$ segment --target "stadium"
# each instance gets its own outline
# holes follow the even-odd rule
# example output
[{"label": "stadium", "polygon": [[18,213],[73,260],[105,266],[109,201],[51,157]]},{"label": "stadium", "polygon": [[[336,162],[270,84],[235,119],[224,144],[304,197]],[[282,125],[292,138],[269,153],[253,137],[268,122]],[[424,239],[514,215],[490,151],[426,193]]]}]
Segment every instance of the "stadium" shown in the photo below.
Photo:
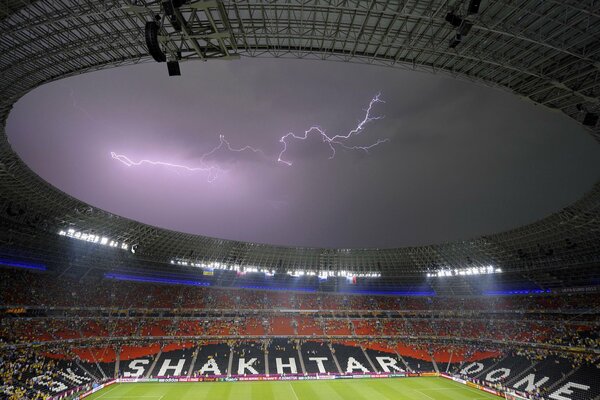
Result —
[{"label": "stadium", "polygon": [[[203,0],[2,0],[0,10],[0,399],[248,399],[349,399],[470,400],[493,399],[600,400],[600,187],[598,161],[600,98],[600,4],[594,1],[430,0],[322,0],[258,1]],[[218,146],[196,158],[199,168],[123,155],[98,143],[80,145],[76,136],[93,136],[102,112],[85,106],[82,86],[105,73],[132,73],[115,84],[129,90],[142,68],[160,68],[163,81],[153,76],[155,93],[141,94],[119,113],[132,113],[142,97],[158,97],[172,115],[186,106],[166,93],[166,86],[196,75],[192,67],[223,74],[206,80],[223,87],[232,62],[252,70],[254,59],[274,59],[274,65],[299,59],[335,71],[326,77],[311,75],[323,98],[346,64],[377,74],[401,73],[497,91],[540,115],[545,130],[560,122],[575,127],[592,159],[580,164],[577,155],[558,167],[582,166],[592,184],[567,205],[532,213],[534,221],[476,236],[423,236],[427,244],[371,245],[371,231],[388,238],[400,231],[386,231],[386,222],[415,236],[418,228],[408,229],[373,198],[379,225],[347,246],[338,245],[334,236],[350,238],[355,229],[332,217],[333,234],[324,225],[311,232],[302,229],[303,214],[289,229],[318,244],[294,246],[295,238],[276,243],[283,230],[250,241],[236,234],[235,215],[224,223],[215,207],[215,226],[231,231],[207,236],[156,219],[185,207],[185,202],[149,208],[148,219],[110,209],[48,177],[56,163],[50,156],[52,124],[70,118],[51,108],[63,105],[79,114],[78,134],[60,144],[72,152],[102,149],[107,171],[127,171],[122,188],[154,184],[165,193],[203,172],[199,191],[226,193],[215,200],[254,217],[239,223],[251,236],[286,212],[287,198],[272,200],[268,215],[244,211],[254,198],[241,190],[265,190],[267,181],[290,180],[303,163],[294,146],[314,133],[325,152],[304,157],[318,166],[338,162],[358,180],[360,167],[384,158],[397,138],[382,137],[365,144],[344,141],[386,120],[370,112],[394,96],[368,88],[371,101],[351,133],[334,135],[305,119],[305,135],[279,134],[270,150],[254,148],[255,134],[234,138],[220,133]],[[39,98],[54,85],[67,85],[65,98],[52,97],[38,115],[21,104]],[[323,188],[295,184],[326,198],[337,177],[322,171]],[[125,190],[122,196],[138,209],[153,202],[156,192],[143,192],[138,198]],[[240,99],[248,109],[262,100],[240,92],[223,94],[225,105]],[[251,169],[277,172],[250,183],[235,178]],[[577,180],[567,174],[550,179],[557,192],[571,192],[564,182]],[[111,192],[100,174],[104,164],[96,164],[98,199]],[[296,108],[269,91],[268,109]],[[97,83],[90,95],[110,104],[114,97]],[[16,130],[22,124],[40,119],[35,137]],[[479,218],[472,200],[463,195],[458,208]],[[145,131],[160,124],[151,118],[163,110],[147,108]],[[327,219],[340,198],[335,197],[315,219]],[[226,154],[227,170],[208,159],[218,152]],[[427,235],[437,230],[435,211],[429,212]],[[222,121],[248,116],[234,106]],[[21,144],[20,137],[41,154],[35,161]],[[340,105],[337,113],[365,103],[362,98]],[[290,63],[286,80],[303,79]],[[459,95],[449,83],[443,104]],[[68,167],[89,181],[82,164]],[[197,196],[190,189],[177,189],[181,198]],[[147,150],[143,135],[136,137],[134,146]],[[157,133],[164,149],[172,134]],[[150,178],[134,174],[151,164]],[[553,146],[560,152],[569,145],[559,140]],[[440,174],[438,181],[453,180],[451,174]],[[459,130],[477,130],[466,122]],[[415,117],[421,121],[436,119],[428,115]],[[475,107],[461,115],[475,116]],[[369,198],[356,206],[368,207]]]}]

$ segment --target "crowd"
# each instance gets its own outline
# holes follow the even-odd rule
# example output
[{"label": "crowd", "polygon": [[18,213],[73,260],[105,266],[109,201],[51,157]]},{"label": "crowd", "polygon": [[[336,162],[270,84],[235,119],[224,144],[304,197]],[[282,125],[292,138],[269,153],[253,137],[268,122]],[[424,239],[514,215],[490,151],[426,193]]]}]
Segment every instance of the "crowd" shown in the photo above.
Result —
[{"label": "crowd", "polygon": [[55,361],[44,357],[31,349],[16,349],[12,351],[0,351],[0,398],[11,400],[32,400],[45,399],[49,397],[48,393],[44,392],[35,386],[36,380],[49,373],[51,374],[55,367]]},{"label": "crowd", "polygon": [[[298,349],[308,354],[339,348],[360,358],[362,352],[342,347],[349,343],[362,346],[367,352],[390,351],[403,356],[408,366],[432,366],[431,357],[449,365],[459,361],[500,355],[506,346],[544,367],[556,357],[565,357],[573,369],[596,362],[592,352],[600,349],[600,294],[473,297],[460,298],[372,296],[211,288],[101,280],[79,281],[39,273],[17,272],[0,269],[0,305],[5,308],[0,320],[0,398],[36,400],[49,397],[44,385],[56,378],[57,359],[94,362],[100,372],[94,379],[109,377],[103,372],[118,356],[133,357],[140,352],[156,352],[167,343],[181,343],[181,348],[198,347],[202,353],[202,344],[210,341],[217,349],[210,354],[222,363],[229,348],[235,357],[246,358],[269,353],[270,342],[272,354],[296,354]],[[553,345],[556,352],[539,348],[533,349],[526,344]],[[21,345],[42,342],[41,350]],[[583,349],[579,354],[570,352],[574,348]]]},{"label": "crowd", "polygon": [[4,305],[19,306],[84,307],[98,307],[124,309],[139,308],[154,308],[186,310],[192,309],[225,310],[255,309],[260,310],[386,310],[407,312],[426,311],[483,311],[506,312],[522,311],[542,313],[600,309],[600,294],[587,294],[516,296],[447,297],[373,296],[293,292],[275,292],[255,290],[212,288],[181,285],[172,285],[119,281],[104,279],[76,280],[64,277],[58,278],[47,273],[14,272],[0,268],[0,300]]},{"label": "crowd", "polygon": [[216,316],[175,318],[153,317],[80,317],[75,309],[70,315],[59,318],[49,317],[5,317],[0,320],[0,341],[8,343],[44,342],[71,339],[83,340],[97,338],[149,337],[224,336],[323,336],[327,337],[344,336],[359,338],[384,336],[396,338],[417,337],[448,339],[462,339],[550,344],[558,346],[600,349],[600,332],[596,324],[560,321],[541,321],[525,319],[514,319],[451,317],[436,317],[422,318],[412,317],[398,318],[364,319],[337,317],[326,315],[301,316],[290,314],[278,315],[248,316],[241,313],[227,317]]}]

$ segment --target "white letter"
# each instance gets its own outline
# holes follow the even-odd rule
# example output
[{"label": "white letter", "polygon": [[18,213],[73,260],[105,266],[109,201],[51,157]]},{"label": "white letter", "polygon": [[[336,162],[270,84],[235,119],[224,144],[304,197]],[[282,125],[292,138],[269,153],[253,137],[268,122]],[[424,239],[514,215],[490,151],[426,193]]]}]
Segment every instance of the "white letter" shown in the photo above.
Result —
[{"label": "white letter", "polygon": [[214,358],[210,358],[202,367],[199,372],[203,376],[206,372],[211,371],[216,375],[221,375],[221,373],[217,363],[216,362]]},{"label": "white letter", "polygon": [[480,372],[484,369],[484,365],[482,363],[474,362],[464,367],[460,372],[461,374],[466,375],[472,375]]},{"label": "white letter", "polygon": [[527,386],[522,390],[528,392],[538,388],[549,380],[549,377],[544,377],[537,382],[535,382],[535,374],[530,374],[525,377],[513,385],[514,388],[517,389],[527,383]]},{"label": "white letter", "polygon": [[252,358],[247,362],[246,363],[244,358],[240,358],[239,360],[238,369],[238,375],[242,375],[244,374],[246,369],[249,371],[254,374],[258,374],[258,373],[252,366],[253,363],[257,360],[256,358]]},{"label": "white letter", "polygon": [[290,357],[289,359],[289,363],[284,365],[281,358],[276,358],[276,366],[277,374],[284,374],[283,369],[284,368],[290,368],[290,373],[295,374],[297,374],[297,368],[296,364],[295,359]]},{"label": "white letter", "polygon": [[319,372],[323,374],[327,372],[324,367],[323,362],[328,360],[328,358],[326,357],[309,357],[309,361],[314,361],[318,364],[317,365]]},{"label": "white letter", "polygon": [[186,360],[184,359],[180,359],[176,365],[170,365],[170,359],[165,359],[161,367],[157,376],[167,376],[167,372],[168,370],[172,370],[175,372],[170,376],[180,376]]},{"label": "white letter", "polygon": [[590,386],[580,384],[572,382],[568,382],[556,391],[549,395],[549,398],[557,400],[571,400],[571,398],[565,397],[561,395],[565,394],[568,395],[573,394],[572,388],[583,390],[589,390]]},{"label": "white letter", "polygon": [[129,371],[124,372],[123,376],[127,378],[130,377],[135,377],[133,378],[141,377],[144,373],[146,368],[142,365],[146,365],[150,363],[150,360],[146,359],[142,359],[140,360],[134,360],[129,363],[128,368],[134,371],[133,373]]},{"label": "white letter", "polygon": [[71,368],[67,368],[66,371],[59,371],[60,374],[74,383],[80,385],[85,381],[90,381],[91,379],[87,377],[83,376],[76,375],[72,370]]},{"label": "white letter", "polygon": [[355,359],[353,357],[349,357],[348,360],[347,365],[346,372],[349,373],[356,369],[358,369],[364,372],[369,372],[367,368],[366,368]]},{"label": "white letter", "polygon": [[397,360],[391,357],[376,357],[376,359],[382,368],[384,372],[391,372],[389,368],[390,367],[396,371],[403,371],[402,369],[397,366]]},{"label": "white letter", "polygon": [[[511,370],[506,368],[499,368],[488,373],[486,376],[485,380],[491,382],[496,382],[502,379],[507,377],[510,374]],[[500,376],[496,376],[498,372],[500,372]]]},{"label": "white letter", "polygon": [[41,375],[35,378],[34,379],[35,382],[37,380],[36,384],[47,386],[52,392],[59,393],[63,391],[68,389],[68,388],[64,383],[57,381],[50,380],[48,381],[43,381],[38,379],[43,378],[48,378],[50,377],[43,375]]}]

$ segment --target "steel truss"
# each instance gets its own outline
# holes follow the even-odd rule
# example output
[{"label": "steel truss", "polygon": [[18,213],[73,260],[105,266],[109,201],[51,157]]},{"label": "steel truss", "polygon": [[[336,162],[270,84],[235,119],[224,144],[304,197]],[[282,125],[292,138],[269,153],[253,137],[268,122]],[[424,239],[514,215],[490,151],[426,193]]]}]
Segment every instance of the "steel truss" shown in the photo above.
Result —
[{"label": "steel truss", "polygon": [[[447,266],[480,266],[492,264],[508,270],[517,271],[544,286],[569,285],[556,271],[572,267],[574,276],[585,276],[600,260],[600,182],[578,202],[542,220],[511,231],[460,242],[410,248],[388,249],[336,249],[292,248],[222,240],[162,230],[122,218],[90,206],[56,190],[34,174],[10,148],[4,129],[11,105],[30,90],[49,81],[104,68],[150,61],[144,38],[144,23],[164,14],[161,1],[141,0],[26,0],[0,2],[0,126],[0,208],[3,224],[12,228],[0,236],[3,243],[23,243],[30,248],[39,248],[60,228],[75,227],[140,245],[139,259],[167,262],[176,257],[250,265],[267,268],[338,269],[357,271],[378,271],[396,276]],[[444,19],[449,11],[465,17],[468,0],[398,0],[380,1],[348,0],[224,1],[190,1],[179,8],[177,18],[183,26],[179,32],[163,20],[160,41],[170,56],[184,60],[241,57],[283,57],[355,62],[449,75],[504,89],[549,108],[559,110],[581,123],[587,114],[600,114],[600,4],[594,1],[483,0],[478,14],[468,16],[470,30],[454,49],[448,46],[458,30]],[[589,133],[600,141],[600,126],[588,127]]]}]

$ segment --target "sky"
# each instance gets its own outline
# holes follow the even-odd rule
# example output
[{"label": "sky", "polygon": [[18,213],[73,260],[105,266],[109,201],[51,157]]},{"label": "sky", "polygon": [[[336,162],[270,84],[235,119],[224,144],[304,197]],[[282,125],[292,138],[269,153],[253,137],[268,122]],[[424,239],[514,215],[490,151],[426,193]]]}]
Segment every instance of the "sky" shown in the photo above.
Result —
[{"label": "sky", "polygon": [[[504,91],[439,75],[357,64],[302,60],[246,59],[235,61],[188,62],[181,65],[182,77],[168,77],[165,64],[151,63],[99,71],[57,81],[35,89],[18,101],[8,119],[7,132],[12,147],[34,172],[59,189],[94,206],[131,219],[168,229],[220,238],[292,246],[355,248],[383,248],[433,244],[500,232],[538,220],[577,200],[600,179],[600,146],[580,126],[559,112],[551,111]],[[346,135],[364,119],[370,102],[378,93],[382,102],[373,103],[368,120],[356,134],[330,143],[314,129],[304,141],[287,135],[284,144],[279,140],[289,132],[301,137],[310,127],[317,126],[329,136]],[[367,152],[354,147],[376,145]],[[221,134],[229,144],[219,148]],[[282,159],[293,165],[277,161],[285,143]],[[141,160],[179,165],[152,164]]]}]

